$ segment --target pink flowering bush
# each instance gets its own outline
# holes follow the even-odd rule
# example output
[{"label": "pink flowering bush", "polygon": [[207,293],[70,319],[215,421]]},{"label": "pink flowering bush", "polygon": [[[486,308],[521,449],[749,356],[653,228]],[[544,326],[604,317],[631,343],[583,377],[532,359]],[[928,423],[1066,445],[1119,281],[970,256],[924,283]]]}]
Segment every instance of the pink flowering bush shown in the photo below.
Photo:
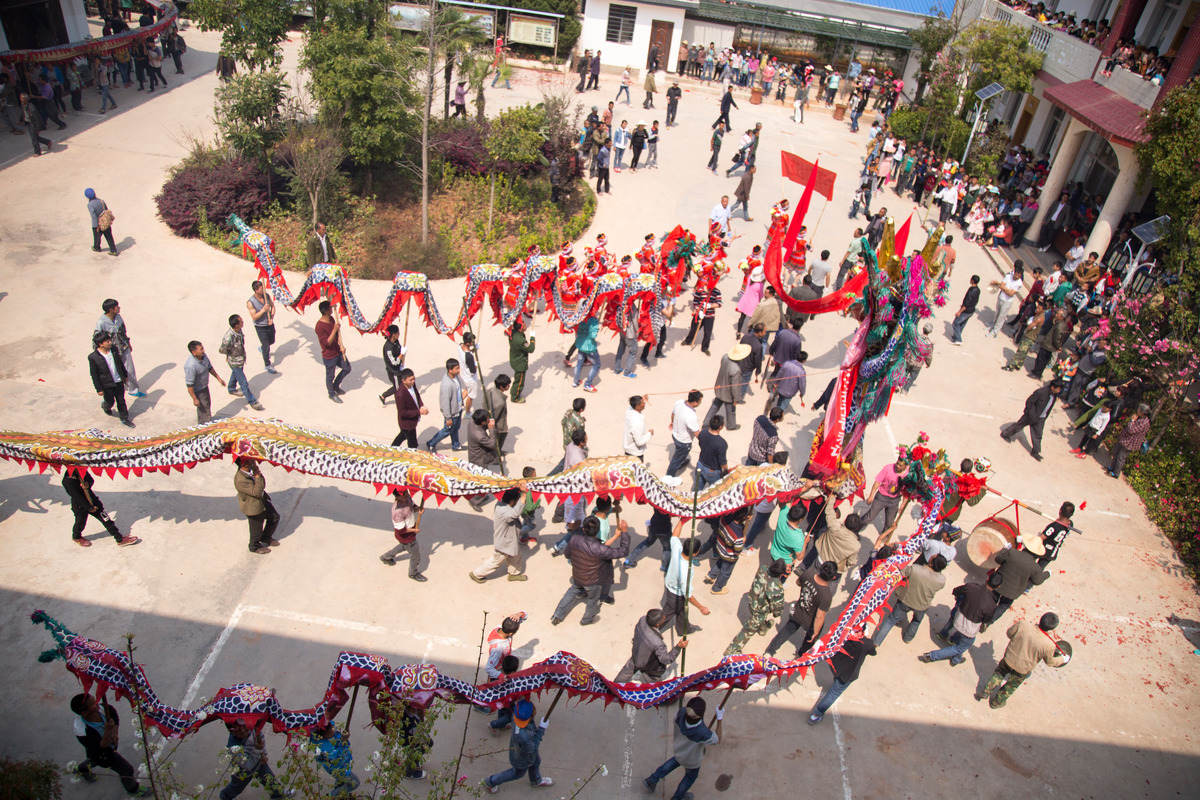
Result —
[{"label": "pink flowering bush", "polygon": [[1168,432],[1156,448],[1145,454],[1135,452],[1126,464],[1126,474],[1130,484],[1143,500],[1149,517],[1174,544],[1181,559],[1190,571],[1194,579],[1200,580],[1200,479],[1200,458],[1195,444]]}]

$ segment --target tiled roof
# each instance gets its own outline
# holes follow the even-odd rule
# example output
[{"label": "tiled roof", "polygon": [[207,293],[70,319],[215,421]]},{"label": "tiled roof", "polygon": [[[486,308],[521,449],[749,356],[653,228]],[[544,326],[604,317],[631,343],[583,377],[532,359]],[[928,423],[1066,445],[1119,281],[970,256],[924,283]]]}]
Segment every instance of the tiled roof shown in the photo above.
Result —
[{"label": "tiled roof", "polygon": [[899,11],[921,16],[936,16],[940,12],[949,17],[955,6],[955,0],[841,0],[852,5],[860,5]]},{"label": "tiled roof", "polygon": [[1049,87],[1042,92],[1046,99],[1109,140],[1131,147],[1145,140],[1143,110],[1141,106],[1090,80],[1080,80],[1072,83]]}]

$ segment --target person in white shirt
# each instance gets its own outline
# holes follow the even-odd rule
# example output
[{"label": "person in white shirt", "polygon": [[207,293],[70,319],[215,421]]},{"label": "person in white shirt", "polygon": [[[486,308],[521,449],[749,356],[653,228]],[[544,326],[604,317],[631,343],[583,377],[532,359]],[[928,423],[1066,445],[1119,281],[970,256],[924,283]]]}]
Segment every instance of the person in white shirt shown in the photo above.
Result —
[{"label": "person in white shirt", "polygon": [[475,346],[475,336],[469,331],[463,334],[462,345],[459,349],[458,362],[462,367],[459,377],[466,392],[463,408],[463,414],[465,418],[470,415],[474,401],[478,400],[479,387],[481,381]]},{"label": "person in white shirt", "polygon": [[1067,261],[1063,269],[1064,273],[1069,277],[1073,277],[1077,268],[1085,260],[1086,254],[1086,238],[1077,236],[1074,246],[1067,252],[1066,257]]},{"label": "person in white shirt", "polygon": [[629,401],[630,407],[626,410],[623,440],[623,446],[625,454],[636,456],[643,461],[649,443],[654,431],[646,427],[644,412],[649,396],[632,396]]},{"label": "person in white shirt", "polygon": [[696,410],[703,400],[703,393],[697,390],[691,390],[686,399],[678,400],[672,411],[671,422],[673,439],[675,448],[666,473],[669,476],[674,477],[687,465],[693,441],[701,428]]},{"label": "person in white shirt", "polygon": [[829,262],[830,251],[824,249],[820,255],[820,259],[814,262],[811,267],[809,273],[812,278],[812,287],[817,292],[817,297],[821,297],[830,284],[833,267]]},{"label": "person in white shirt", "polygon": [[714,206],[710,214],[710,223],[718,223],[720,234],[725,235],[730,233],[730,226],[729,224],[731,212],[729,206],[729,196],[724,194],[718,204]]},{"label": "person in white shirt", "polygon": [[1053,272],[1045,279],[1044,284],[1043,294],[1047,296],[1051,295],[1063,281],[1062,266],[1062,262],[1055,261],[1053,265]]},{"label": "person in white shirt", "polygon": [[1004,325],[1012,306],[1018,299],[1018,293],[1024,287],[1023,280],[1023,262],[1018,258],[1014,263],[1012,270],[1008,273],[1002,281],[992,281],[991,286],[998,288],[999,292],[997,299],[996,314],[993,322],[987,334],[995,338]]}]

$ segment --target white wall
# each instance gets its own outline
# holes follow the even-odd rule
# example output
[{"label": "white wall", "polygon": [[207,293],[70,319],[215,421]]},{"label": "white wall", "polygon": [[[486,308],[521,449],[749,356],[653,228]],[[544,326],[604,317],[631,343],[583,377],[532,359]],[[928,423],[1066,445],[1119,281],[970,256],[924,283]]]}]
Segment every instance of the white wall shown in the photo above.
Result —
[{"label": "white wall", "polygon": [[683,8],[673,8],[637,2],[626,2],[618,4],[637,7],[637,13],[632,43],[623,45],[606,40],[609,5],[609,0],[588,0],[584,17],[581,36],[576,47],[580,53],[585,49],[601,50],[601,62],[603,66],[620,71],[627,65],[635,71],[644,72],[650,44],[651,23],[654,19],[674,23],[672,41],[666,45],[666,52],[660,54],[661,67],[670,71],[675,71],[677,51],[680,43],[685,37],[683,33],[685,13]]},{"label": "white wall", "polygon": [[59,0],[63,14],[65,26],[68,36],[68,41],[78,41],[86,38],[91,34],[82,3],[77,0]]},{"label": "white wall", "polygon": [[684,24],[684,32],[683,39],[690,43],[698,43],[707,48],[710,42],[714,44],[718,52],[723,49],[733,45],[735,30],[735,26],[700,20],[687,19]]}]

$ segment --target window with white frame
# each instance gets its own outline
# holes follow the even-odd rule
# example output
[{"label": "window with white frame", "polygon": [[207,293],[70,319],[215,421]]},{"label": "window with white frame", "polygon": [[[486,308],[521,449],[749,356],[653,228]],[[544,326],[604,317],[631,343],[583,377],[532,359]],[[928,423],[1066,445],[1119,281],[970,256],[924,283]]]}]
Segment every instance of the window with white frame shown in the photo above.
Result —
[{"label": "window with white frame", "polygon": [[609,4],[609,12],[606,33],[606,41],[621,44],[632,44],[637,12],[636,7],[616,4]]}]

